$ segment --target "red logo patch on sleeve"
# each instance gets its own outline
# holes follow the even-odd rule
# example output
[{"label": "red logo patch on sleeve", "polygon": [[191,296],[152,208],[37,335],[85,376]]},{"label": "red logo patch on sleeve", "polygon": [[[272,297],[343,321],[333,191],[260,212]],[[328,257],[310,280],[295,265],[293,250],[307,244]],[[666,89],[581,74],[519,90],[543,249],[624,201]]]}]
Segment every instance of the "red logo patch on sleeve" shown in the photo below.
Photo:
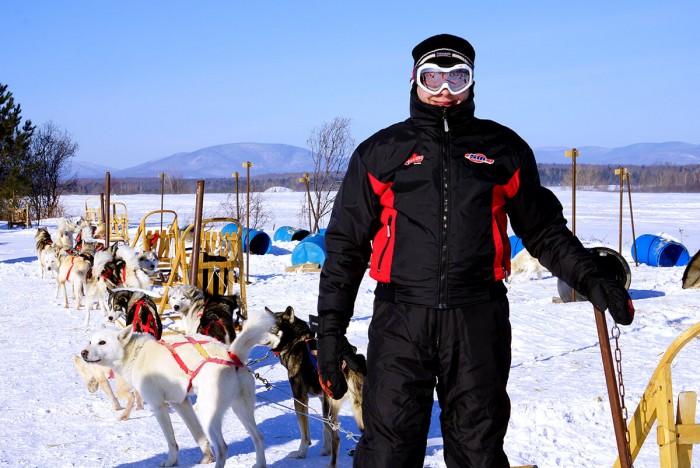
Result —
[{"label": "red logo patch on sleeve", "polygon": [[413,153],[409,159],[404,162],[404,165],[409,166],[407,165],[416,164],[421,164],[425,156],[421,155],[416,154],[418,153]]}]

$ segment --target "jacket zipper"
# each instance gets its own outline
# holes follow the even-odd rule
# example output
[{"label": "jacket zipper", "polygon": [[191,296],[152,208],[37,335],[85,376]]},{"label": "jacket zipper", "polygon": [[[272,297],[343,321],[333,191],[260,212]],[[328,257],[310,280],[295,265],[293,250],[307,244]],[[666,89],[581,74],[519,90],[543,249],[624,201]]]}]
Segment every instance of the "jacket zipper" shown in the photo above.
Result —
[{"label": "jacket zipper", "polygon": [[386,228],[387,237],[387,241],[384,247],[381,252],[377,266],[377,272],[381,272],[381,267],[383,260],[385,254],[389,245],[391,236],[391,225],[393,217],[393,215],[389,215],[388,222]]},{"label": "jacket zipper", "polygon": [[503,248],[501,254],[501,265],[504,275],[504,279],[507,283],[509,277],[506,265],[505,250],[505,242],[510,242],[504,235],[498,222],[496,222],[496,226],[502,242]]},{"label": "jacket zipper", "polygon": [[441,159],[442,165],[442,173],[441,177],[442,187],[442,216],[440,232],[441,244],[439,272],[438,297],[438,309],[445,309],[447,302],[447,291],[448,237],[448,203],[449,159],[449,127],[447,119],[447,108],[443,108],[443,114],[444,134]]}]

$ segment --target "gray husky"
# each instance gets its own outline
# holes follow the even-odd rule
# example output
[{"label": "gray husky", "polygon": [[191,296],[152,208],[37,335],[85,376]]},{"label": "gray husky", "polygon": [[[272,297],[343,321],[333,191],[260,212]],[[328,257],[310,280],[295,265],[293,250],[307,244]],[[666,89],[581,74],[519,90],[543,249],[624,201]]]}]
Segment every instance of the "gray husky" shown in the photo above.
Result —
[{"label": "gray husky", "polygon": [[[301,438],[299,449],[289,454],[289,458],[306,458],[308,448],[311,444],[308,416],[308,406],[309,394],[320,397],[324,417],[329,417],[336,422],[340,408],[345,400],[350,400],[353,415],[359,429],[364,430],[361,410],[363,374],[346,366],[344,371],[348,387],[348,391],[342,400],[334,400],[322,391],[315,363],[315,341],[314,334],[308,324],[294,315],[294,309],[290,306],[283,312],[274,312],[266,307],[266,311],[274,316],[279,344],[273,349],[288,372],[288,377],[295,402],[294,402]],[[336,467],[340,439],[337,430],[333,430],[329,424],[324,424],[324,440],[321,455],[331,455],[328,467]]]}]

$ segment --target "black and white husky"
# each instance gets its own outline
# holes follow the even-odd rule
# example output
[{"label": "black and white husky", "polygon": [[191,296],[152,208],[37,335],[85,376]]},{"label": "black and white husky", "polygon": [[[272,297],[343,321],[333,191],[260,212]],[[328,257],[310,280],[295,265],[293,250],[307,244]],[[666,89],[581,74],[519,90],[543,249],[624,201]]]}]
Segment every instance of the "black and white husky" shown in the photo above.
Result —
[{"label": "black and white husky", "polygon": [[214,296],[206,295],[203,291],[192,285],[180,285],[169,289],[168,294],[168,302],[176,313],[182,315],[183,319],[184,333],[189,334],[198,333],[213,337],[226,344],[230,344],[234,339],[236,335],[235,329],[238,324],[242,323],[242,317],[238,296]]},{"label": "black and white husky", "polygon": [[[294,315],[294,310],[291,306],[282,312],[274,312],[266,307],[266,311],[275,318],[276,332],[280,342],[272,349],[288,372],[288,377],[294,398],[294,402],[301,437],[299,449],[289,454],[289,458],[306,458],[308,448],[311,444],[308,416],[308,405],[309,395],[317,396],[321,398],[323,415],[336,421],[340,408],[345,401],[350,400],[354,418],[359,429],[364,430],[361,407],[362,403],[362,388],[364,377],[360,370],[345,366],[344,372],[349,392],[340,400],[333,400],[322,390],[315,363],[315,335],[307,323]],[[324,424],[323,448],[321,455],[332,455],[328,467],[336,467],[340,441],[337,429],[333,430],[329,424]]]}]

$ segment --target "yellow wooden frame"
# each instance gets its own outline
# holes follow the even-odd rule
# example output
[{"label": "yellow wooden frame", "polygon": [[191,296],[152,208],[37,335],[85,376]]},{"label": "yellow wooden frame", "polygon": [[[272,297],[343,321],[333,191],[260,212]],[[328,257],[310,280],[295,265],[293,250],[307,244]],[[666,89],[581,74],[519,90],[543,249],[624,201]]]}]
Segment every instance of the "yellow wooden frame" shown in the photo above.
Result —
[{"label": "yellow wooden frame", "polygon": [[[239,284],[240,305],[243,318],[247,317],[247,306],[242,234],[242,226],[235,218],[218,217],[202,219],[200,237],[200,249],[198,261],[197,287],[211,294],[233,295],[234,284]],[[175,257],[172,264],[172,269],[163,294],[166,299],[170,287],[176,284],[175,278],[179,279],[185,284],[190,284],[190,273],[192,266],[192,254],[188,249],[186,243],[187,239],[192,237],[195,224],[191,224],[179,235]],[[212,230],[210,225],[217,223],[236,224],[236,233],[218,231]],[[159,308],[159,314],[164,310],[165,298]]]},{"label": "yellow wooden frame", "polygon": [[[632,460],[636,458],[647,436],[651,432],[654,422],[658,420],[657,429],[657,442],[659,446],[660,468],[690,468],[692,459],[692,444],[700,444],[700,424],[695,424],[695,415],[697,400],[697,392],[681,392],[678,397],[677,411],[674,411],[672,383],[672,361],[685,345],[700,335],[700,321],[679,336],[669,347],[660,362],[650,380],[628,427]],[[613,467],[618,468],[621,464],[618,456]]]},{"label": "yellow wooden frame", "polygon": [[[86,198],[84,202],[85,210],[85,219],[88,221],[90,225],[96,225],[102,222],[103,217],[102,214],[102,208],[99,197],[91,196]],[[88,204],[90,202],[97,200],[97,207]]]}]

